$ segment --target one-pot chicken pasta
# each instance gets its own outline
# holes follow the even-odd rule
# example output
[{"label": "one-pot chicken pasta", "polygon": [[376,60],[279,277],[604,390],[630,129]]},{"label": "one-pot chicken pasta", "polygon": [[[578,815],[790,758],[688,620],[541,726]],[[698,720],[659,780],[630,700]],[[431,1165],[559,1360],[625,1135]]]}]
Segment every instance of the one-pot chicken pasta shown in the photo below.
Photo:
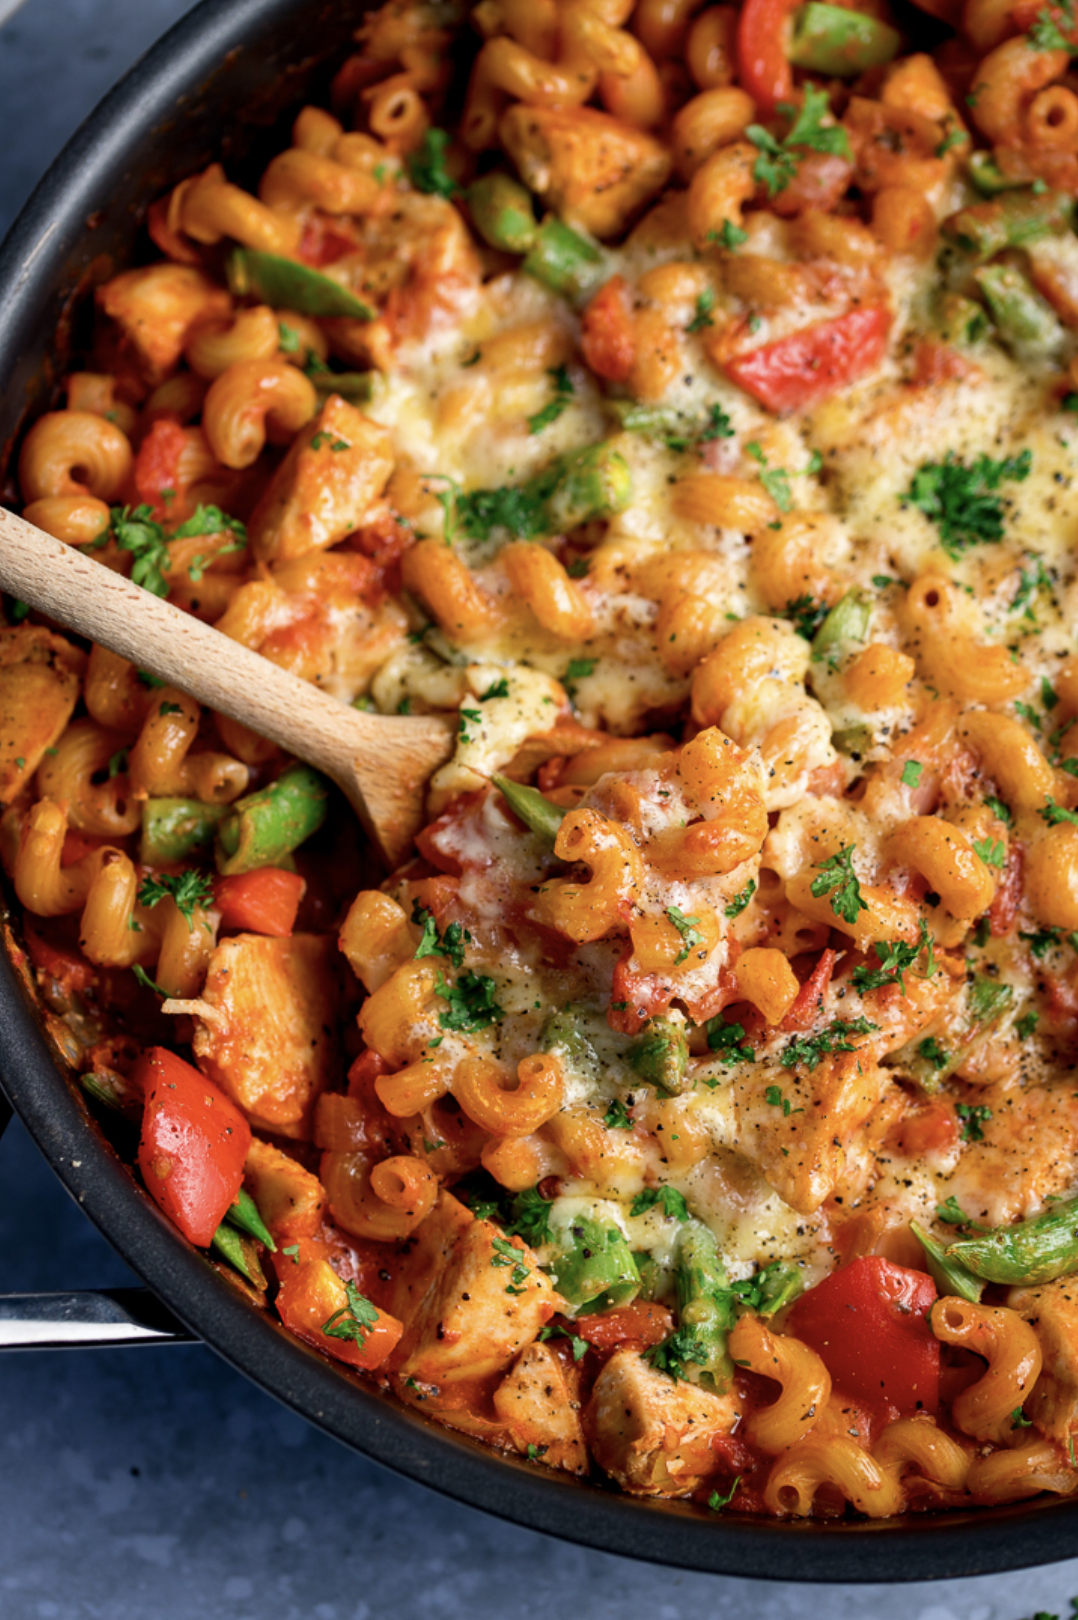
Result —
[{"label": "one-pot chicken pasta", "polygon": [[10,601],[0,641],[0,849],[23,911],[11,941],[92,1104],[129,1148],[148,1193],[257,1307],[422,1413],[547,1467],[732,1513],[881,1516],[1078,1490],[1078,1091],[1078,575],[1078,236],[1078,25],[1067,0],[924,0],[925,13],[792,0],[483,0],[472,6],[393,0],[367,19],[324,107],[305,106],[251,195],[215,162],[149,208],[154,260],[97,286],[95,349],[23,442],[18,474],[28,519],[347,703],[388,715],[452,714],[456,751],[433,778],[415,855],[385,880],[317,773],[98,646],[87,649]]}]

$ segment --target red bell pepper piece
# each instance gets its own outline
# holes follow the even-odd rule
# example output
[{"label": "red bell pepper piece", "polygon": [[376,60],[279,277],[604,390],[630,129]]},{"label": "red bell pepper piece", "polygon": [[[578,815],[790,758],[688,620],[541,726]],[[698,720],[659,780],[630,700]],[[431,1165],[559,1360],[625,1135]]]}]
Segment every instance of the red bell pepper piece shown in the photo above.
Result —
[{"label": "red bell pepper piece", "polygon": [[294,1334],[325,1353],[361,1370],[369,1370],[383,1363],[400,1341],[403,1324],[362,1295],[358,1319],[351,1309],[352,1297],[329,1261],[327,1248],[316,1239],[300,1239],[286,1252],[280,1251],[272,1260],[280,1285],[275,1304],[282,1321]]},{"label": "red bell pepper piece", "polygon": [[289,937],[293,931],[299,906],[306,889],[306,880],[298,874],[271,867],[267,867],[219,879],[214,886],[214,902],[221,912],[221,923],[224,928],[258,933],[273,937]]},{"label": "red bell pepper piece", "polygon": [[663,1306],[639,1299],[627,1305],[604,1312],[581,1316],[571,1325],[571,1332],[600,1351],[611,1351],[626,1343],[651,1346],[661,1342],[673,1332],[674,1322],[671,1313]]},{"label": "red bell pepper piece", "polygon": [[206,1248],[240,1189],[252,1134],[249,1125],[229,1098],[197,1070],[166,1049],[157,1046],[143,1053],[133,1069],[132,1080],[144,1090],[145,1102],[138,1160],[148,1192],[189,1241]]},{"label": "red bell pepper piece", "polygon": [[879,364],[883,357],[893,315],[884,305],[854,309],[841,316],[814,324],[727,362],[725,372],[734,382],[776,414],[815,405]]},{"label": "red bell pepper piece", "polygon": [[636,344],[631,321],[628,284],[623,276],[615,275],[600,288],[584,311],[581,328],[581,349],[590,369],[600,376],[614,383],[624,384],[630,379],[636,357]]},{"label": "red bell pepper piece", "polygon": [[791,102],[793,94],[793,72],[786,54],[790,19],[801,0],[745,0],[739,15],[736,49],[739,82],[756,103],[759,114],[765,118],[772,116],[780,102]]},{"label": "red bell pepper piece", "polygon": [[927,1315],[938,1294],[929,1275],[894,1264],[878,1256],[864,1256],[837,1270],[801,1297],[791,1309],[787,1330],[813,1348],[825,1363],[837,1390],[867,1401],[888,1401],[905,1413],[936,1413],[939,1405],[940,1347],[928,1324]]}]

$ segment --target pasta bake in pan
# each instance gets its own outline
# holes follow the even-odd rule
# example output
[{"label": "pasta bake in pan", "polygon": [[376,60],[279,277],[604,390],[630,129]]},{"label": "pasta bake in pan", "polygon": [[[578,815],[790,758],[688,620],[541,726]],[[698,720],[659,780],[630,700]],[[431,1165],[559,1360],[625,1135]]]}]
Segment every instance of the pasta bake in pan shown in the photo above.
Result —
[{"label": "pasta bake in pan", "polygon": [[734,1514],[884,1517],[1078,1491],[1078,1211],[1073,1163],[1078,1142],[1078,686],[1072,485],[1078,460],[1077,22],[1068,2],[846,8],[812,0],[483,0],[473,6],[389,0],[251,193],[215,162],[150,206],[153,261],[98,285],[93,351],[23,441],[18,476],[28,519],[340,699],[381,713],[455,715],[457,748],[434,778],[414,857],[384,879],[318,773],[98,646],[86,648],[8,599],[0,644],[0,853],[23,911],[18,951],[93,1107],[111,1119],[150,1195],[235,1286],[301,1338],[439,1421],[550,1467]]}]

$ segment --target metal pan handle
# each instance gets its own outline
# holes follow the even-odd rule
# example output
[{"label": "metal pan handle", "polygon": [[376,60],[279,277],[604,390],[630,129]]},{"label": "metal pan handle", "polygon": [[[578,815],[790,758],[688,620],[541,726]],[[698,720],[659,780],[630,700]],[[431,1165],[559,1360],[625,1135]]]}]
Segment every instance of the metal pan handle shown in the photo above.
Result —
[{"label": "metal pan handle", "polygon": [[113,1348],[137,1345],[199,1342],[148,1288],[134,1287],[100,1291],[0,1295],[0,1350],[86,1348]]}]

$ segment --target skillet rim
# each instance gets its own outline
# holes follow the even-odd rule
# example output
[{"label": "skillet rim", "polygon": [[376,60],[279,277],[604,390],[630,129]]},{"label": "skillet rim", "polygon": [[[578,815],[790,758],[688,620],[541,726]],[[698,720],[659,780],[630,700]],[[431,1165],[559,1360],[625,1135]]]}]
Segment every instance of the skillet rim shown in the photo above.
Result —
[{"label": "skillet rim", "polygon": [[[1078,1551],[1074,1505],[1060,1499],[958,1514],[836,1524],[721,1518],[693,1503],[636,1499],[600,1486],[558,1477],[438,1425],[363,1384],[292,1337],[226,1286],[145,1195],[104,1137],[43,1036],[38,1013],[4,951],[0,951],[0,1080],[9,1100],[69,1194],[125,1260],[194,1333],[251,1381],[334,1438],[416,1482],[515,1524],[601,1551],[706,1573],[803,1582],[914,1582],[1000,1572],[1059,1561]],[[37,186],[0,247],[0,377],[21,377],[26,397],[2,400],[0,428],[10,445],[26,415],[43,404],[40,370],[28,375],[27,360],[41,368],[48,348],[50,304],[72,288],[70,264],[96,215],[131,176],[132,155],[195,116],[199,96],[254,65],[252,52],[290,19],[324,21],[305,0],[202,0],[138,61],[76,132]],[[334,10],[341,39],[370,4],[353,0]]]}]

